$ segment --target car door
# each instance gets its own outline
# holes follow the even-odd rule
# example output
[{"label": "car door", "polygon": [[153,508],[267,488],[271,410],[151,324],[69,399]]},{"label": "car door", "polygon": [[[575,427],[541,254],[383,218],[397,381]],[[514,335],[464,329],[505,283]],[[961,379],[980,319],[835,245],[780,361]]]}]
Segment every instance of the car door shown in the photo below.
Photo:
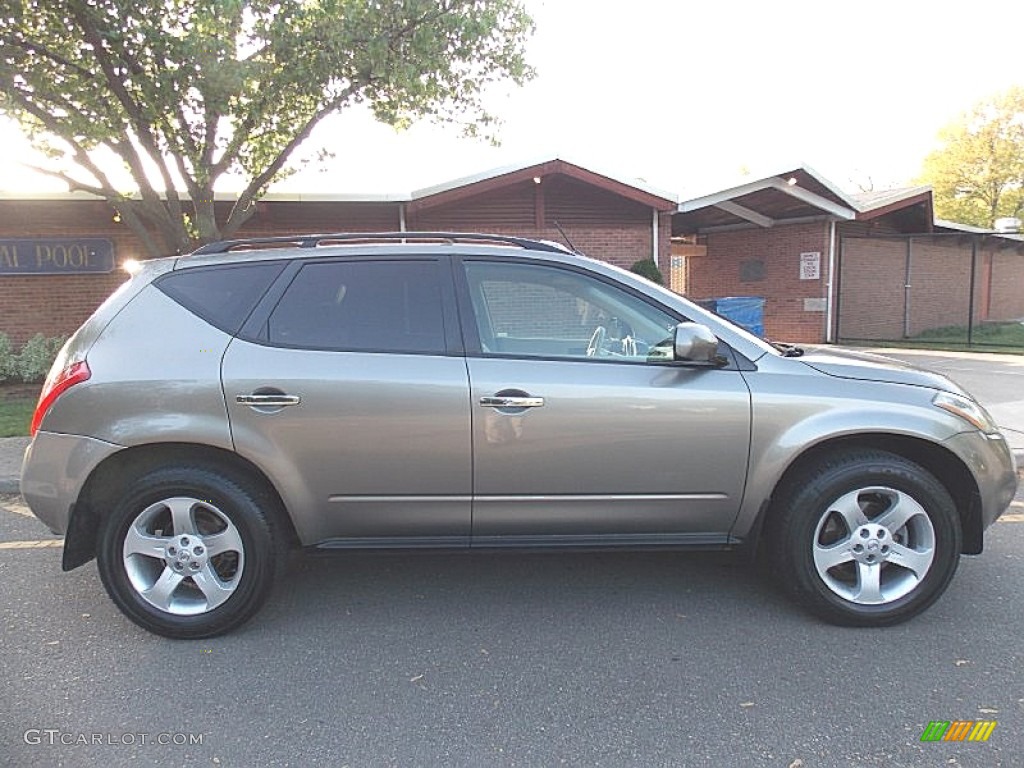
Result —
[{"label": "car door", "polygon": [[635,292],[589,272],[549,262],[463,259],[458,270],[473,412],[473,544],[637,542],[723,543],[740,505],[746,475],[750,429],[750,392],[738,369],[689,366],[671,361],[672,328],[682,319]]},{"label": "car door", "polygon": [[303,542],[342,546],[424,544],[467,545],[470,528],[471,456],[467,374],[457,327],[450,267],[444,258],[357,258],[296,262],[258,308],[241,335],[230,344],[222,362],[222,375],[235,450],[261,467],[282,491]]}]

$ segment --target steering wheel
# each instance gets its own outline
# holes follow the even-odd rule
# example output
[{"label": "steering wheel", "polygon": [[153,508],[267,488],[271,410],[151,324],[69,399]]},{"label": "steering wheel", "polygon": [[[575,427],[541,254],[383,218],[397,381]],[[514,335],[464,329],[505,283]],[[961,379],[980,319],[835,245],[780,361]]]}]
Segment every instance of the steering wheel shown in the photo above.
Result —
[{"label": "steering wheel", "polygon": [[607,337],[607,330],[604,326],[598,325],[593,332],[588,343],[585,356],[590,357],[601,356],[604,351],[603,346]]}]

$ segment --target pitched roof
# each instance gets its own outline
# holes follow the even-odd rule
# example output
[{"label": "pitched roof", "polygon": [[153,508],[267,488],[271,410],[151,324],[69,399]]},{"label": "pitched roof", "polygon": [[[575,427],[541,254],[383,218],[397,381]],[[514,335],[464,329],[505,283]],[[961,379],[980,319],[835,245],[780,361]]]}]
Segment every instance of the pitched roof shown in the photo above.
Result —
[{"label": "pitched roof", "polygon": [[848,220],[855,218],[857,210],[853,201],[830,182],[808,166],[800,165],[725,189],[680,203],[677,214],[673,218],[673,230],[674,234],[754,226],[767,228],[779,224],[825,216]]},{"label": "pitched roof", "polygon": [[458,201],[484,192],[530,180],[535,181],[549,175],[561,175],[570,177],[658,210],[669,211],[675,209],[677,202],[675,195],[654,188],[639,180],[622,178],[611,174],[598,172],[558,157],[552,157],[526,165],[516,165],[488,170],[474,175],[453,180],[434,186],[414,191],[410,197],[410,211]]}]

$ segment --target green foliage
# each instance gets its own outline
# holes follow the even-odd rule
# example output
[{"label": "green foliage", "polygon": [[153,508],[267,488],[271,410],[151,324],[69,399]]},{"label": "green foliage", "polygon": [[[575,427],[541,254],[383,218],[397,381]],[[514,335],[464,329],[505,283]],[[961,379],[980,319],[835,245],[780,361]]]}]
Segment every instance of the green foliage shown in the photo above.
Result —
[{"label": "green foliage", "polygon": [[13,378],[16,372],[16,357],[10,340],[6,333],[0,332],[0,382]]},{"label": "green foliage", "polygon": [[1015,87],[991,100],[979,104],[940,131],[941,148],[931,153],[925,160],[920,182],[933,185],[936,216],[940,218],[991,229],[995,220],[1002,217],[1020,217],[1024,212],[1024,87]]},{"label": "green foliage", "polygon": [[630,268],[632,272],[641,276],[659,285],[664,285],[662,273],[652,259],[642,259],[635,262]]},{"label": "green foliage", "polygon": [[56,357],[66,340],[68,336],[52,337],[46,337],[38,333],[27,341],[18,355],[15,362],[15,373],[25,383],[39,382],[45,378]]},{"label": "green foliage", "polygon": [[67,337],[45,337],[41,334],[37,334],[27,341],[20,351],[15,353],[7,335],[0,332],[0,382],[19,379],[26,383],[40,382],[44,379]]},{"label": "green foliage", "polygon": [[[534,25],[518,0],[173,0],[7,0],[0,9],[0,113],[14,118],[53,162],[42,171],[109,200],[153,255],[189,249],[195,242],[231,236],[255,211],[254,203],[270,184],[288,173],[290,156],[324,117],[354,104],[366,103],[378,119],[400,128],[424,116],[457,123],[470,135],[491,136],[496,120],[482,108],[482,97],[488,85],[505,79],[520,85],[534,75],[524,58],[524,44]],[[215,182],[229,173],[244,178],[245,188],[228,216],[219,222],[212,203]],[[119,190],[91,153],[103,147],[119,157],[139,190]],[[186,197],[175,186],[184,181]]]}]

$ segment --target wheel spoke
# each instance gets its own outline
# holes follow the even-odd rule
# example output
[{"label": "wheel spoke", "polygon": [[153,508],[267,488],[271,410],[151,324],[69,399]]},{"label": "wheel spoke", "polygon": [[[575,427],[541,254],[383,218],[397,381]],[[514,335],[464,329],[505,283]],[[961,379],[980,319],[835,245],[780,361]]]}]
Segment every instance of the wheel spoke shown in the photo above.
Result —
[{"label": "wheel spoke", "polygon": [[842,516],[850,532],[867,522],[867,519],[859,504],[860,491],[856,491],[843,496],[830,506],[829,510],[837,513]]},{"label": "wheel spoke", "polygon": [[184,577],[168,567],[165,567],[157,581],[149,588],[141,592],[142,596],[155,606],[165,611],[169,610],[173,594]]},{"label": "wheel spoke", "polygon": [[135,524],[129,528],[125,538],[123,550],[125,555],[140,555],[152,558],[163,559],[165,555],[165,549],[170,540],[168,537],[157,536],[143,532]]},{"label": "wheel spoke", "polygon": [[237,529],[230,525],[228,528],[219,533],[203,537],[203,543],[206,548],[208,557],[212,557],[225,552],[243,552],[243,544]]},{"label": "wheel spoke", "polygon": [[861,603],[879,603],[883,601],[880,584],[881,566],[877,563],[870,564],[861,562],[857,564],[858,584],[858,592],[854,599]]},{"label": "wheel spoke", "polygon": [[196,573],[192,574],[192,579],[207,598],[207,610],[211,610],[227,600],[234,592],[236,584],[223,582],[217,575],[211,565],[207,564]]},{"label": "wheel spoke", "polygon": [[890,533],[895,533],[905,526],[910,519],[923,512],[922,507],[901,494],[896,497],[895,502],[891,508],[877,518],[873,522],[883,526],[888,529]]},{"label": "wheel spoke", "polygon": [[920,580],[924,578],[932,563],[934,554],[932,549],[921,551],[899,544],[893,543],[889,557],[889,563],[901,566],[909,570]]},{"label": "wheel spoke", "polygon": [[849,539],[847,539],[834,545],[826,547],[818,545],[814,545],[813,554],[814,560],[819,572],[823,574],[835,566],[851,561],[853,557],[852,551],[850,546]]},{"label": "wheel spoke", "polygon": [[172,519],[173,523],[174,535],[191,534],[196,534],[196,530],[192,512],[194,505],[194,501],[186,498],[172,498],[165,502],[171,512]]}]

